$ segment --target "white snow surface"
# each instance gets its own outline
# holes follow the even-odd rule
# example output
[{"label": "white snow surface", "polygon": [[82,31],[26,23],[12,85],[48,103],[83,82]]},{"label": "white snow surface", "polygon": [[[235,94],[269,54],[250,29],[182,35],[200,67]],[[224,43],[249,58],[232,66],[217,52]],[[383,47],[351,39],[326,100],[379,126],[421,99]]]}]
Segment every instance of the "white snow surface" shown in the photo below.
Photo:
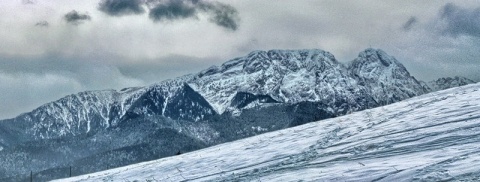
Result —
[{"label": "white snow surface", "polygon": [[427,94],[382,107],[354,113],[340,117],[324,120],[227,143],[180,155],[65,179],[57,181],[221,181],[399,181],[432,181],[457,180],[476,181],[480,180],[480,111],[480,84],[472,84],[464,86]]}]

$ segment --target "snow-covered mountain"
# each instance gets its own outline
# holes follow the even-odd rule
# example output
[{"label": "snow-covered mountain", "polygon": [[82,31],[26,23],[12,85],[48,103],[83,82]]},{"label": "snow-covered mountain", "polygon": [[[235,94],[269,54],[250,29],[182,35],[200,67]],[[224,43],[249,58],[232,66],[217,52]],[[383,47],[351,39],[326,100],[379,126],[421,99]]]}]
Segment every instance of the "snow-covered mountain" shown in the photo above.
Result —
[{"label": "snow-covered mountain", "polygon": [[299,126],[256,136],[180,155],[66,179],[62,179],[57,181],[305,181],[478,181],[480,174],[478,163],[480,159],[480,83],[427,94],[390,105],[367,110],[340,117],[314,122]]},{"label": "snow-covered mountain", "polygon": [[369,93],[377,103],[383,105],[396,102],[402,100],[415,96],[423,94],[428,92],[419,81],[412,77],[405,67],[393,57],[381,50],[367,49],[359,54],[358,58],[349,63],[349,70],[352,76],[357,79],[359,85],[364,86]]},{"label": "snow-covered mountain", "polygon": [[[336,115],[395,102],[415,96],[423,94],[427,92],[417,80],[411,76],[404,66],[394,58],[388,55],[383,50],[367,49],[359,54],[358,58],[346,66],[338,62],[331,53],[320,50],[283,50],[255,51],[244,57],[237,58],[227,62],[219,67],[212,67],[198,74],[189,84],[204,97],[216,110],[220,114],[226,111],[235,111],[244,107],[254,106],[264,102],[282,103],[321,102],[328,106],[328,110]],[[250,99],[249,104],[244,102],[240,105],[233,103],[240,95],[246,93],[256,97],[261,96],[268,99]]]},{"label": "snow-covered mountain", "polygon": [[[357,86],[356,80],[349,76],[346,67],[337,61],[332,54],[321,50],[272,50],[268,51],[255,51],[244,57],[234,59],[225,63],[219,67],[212,67],[200,73],[190,84],[197,91],[206,98],[216,110],[220,114],[226,111],[234,111],[246,107],[250,107],[256,104],[266,102],[295,103],[307,101],[328,103],[332,106],[331,109],[348,109],[353,108],[357,109],[363,106],[365,103],[359,103],[354,99],[361,97],[359,94],[367,92],[362,88]],[[270,99],[249,99],[248,104],[243,101],[238,104],[240,97],[245,94],[258,97],[263,96]],[[340,99],[346,105],[341,108],[333,106],[340,101],[335,100]]]},{"label": "snow-covered mountain", "polygon": [[[176,120],[195,121],[200,121],[211,116],[216,114],[212,107],[209,104],[201,95],[193,90],[186,82],[192,78],[189,76],[180,79],[168,80],[154,85],[147,88],[146,92],[133,103],[131,107],[127,110],[126,115],[130,117],[134,116],[153,115],[159,115]],[[127,117],[122,119],[128,119]]]},{"label": "snow-covered mountain", "polygon": [[135,100],[136,100],[145,92],[145,88],[131,88],[120,91],[111,90],[99,91],[88,91],[70,95],[54,102],[46,104],[36,109],[30,113],[24,114],[15,119],[17,121],[22,119],[31,123],[33,127],[25,132],[33,134],[36,139],[54,138],[71,134],[76,135],[90,132],[92,130],[98,130],[101,128],[106,128],[117,123],[121,116],[123,116]]},{"label": "snow-covered mountain", "polygon": [[419,82],[409,74],[402,64],[381,50],[367,49],[359,54],[359,57],[347,66],[338,62],[332,54],[321,50],[285,50],[255,51],[246,56],[231,60],[218,67],[214,66],[197,74],[184,76],[142,88],[127,88],[120,91],[111,90],[101,91],[89,91],[70,95],[57,101],[46,104],[29,113],[23,114],[13,119],[14,123],[24,123],[18,132],[33,134],[25,139],[50,139],[65,136],[77,135],[102,130],[116,125],[122,120],[141,115],[159,115],[178,120],[197,121],[204,120],[208,117],[226,112],[238,114],[241,110],[271,103],[284,103],[291,104],[303,102],[312,102],[321,103],[325,106],[324,110],[333,115],[340,115],[363,109],[391,103],[425,93]]},{"label": "snow-covered mountain", "polygon": [[[70,95],[12,119],[0,121],[0,156],[8,156],[0,159],[0,181],[17,181],[22,179],[14,176],[28,173],[32,170],[43,180],[58,178],[57,172],[69,166],[78,166],[80,174],[173,155],[179,151],[186,152],[217,144],[303,124],[314,121],[343,115],[396,102],[426,93],[428,89],[426,85],[412,77],[401,63],[381,50],[375,49],[367,49],[359,54],[358,58],[346,65],[339,63],[331,53],[313,48],[312,50],[283,50],[255,51],[243,57],[236,58],[198,73],[184,76],[145,87],[127,88],[120,90],[88,91]],[[104,161],[104,163],[95,163],[90,161]]]},{"label": "snow-covered mountain", "polygon": [[431,81],[427,83],[429,87],[430,87],[432,91],[444,90],[445,89],[457,87],[469,84],[475,83],[474,81],[464,77],[455,76],[454,78],[450,77],[440,78],[436,80]]},{"label": "snow-covered mountain", "polygon": [[159,115],[178,120],[184,120],[199,121],[210,115],[215,113],[206,101],[185,83],[193,77],[187,75],[173,80],[164,81],[147,87],[131,88],[126,88],[119,91],[112,90],[94,91],[88,91],[70,95],[53,102],[44,105],[28,113],[23,114],[13,119],[1,122],[0,126],[15,128],[18,134],[22,136],[22,140],[13,142],[15,143],[32,140],[51,139],[67,136],[75,136],[91,132],[94,133],[108,128],[117,126],[120,121],[127,120],[140,115]]}]

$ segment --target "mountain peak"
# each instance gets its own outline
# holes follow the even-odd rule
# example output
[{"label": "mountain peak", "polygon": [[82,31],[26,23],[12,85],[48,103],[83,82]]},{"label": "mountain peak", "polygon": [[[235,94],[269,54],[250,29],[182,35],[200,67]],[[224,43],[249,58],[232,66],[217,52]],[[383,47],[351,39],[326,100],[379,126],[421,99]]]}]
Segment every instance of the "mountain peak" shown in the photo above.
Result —
[{"label": "mountain peak", "polygon": [[392,103],[401,100],[425,93],[427,92],[415,78],[411,76],[405,67],[392,56],[389,55],[382,50],[369,48],[359,53],[358,57],[348,64],[349,73],[358,80],[359,84],[367,87],[375,93],[374,98],[377,102],[384,104]]},{"label": "mountain peak", "polygon": [[253,55],[258,55],[260,54],[270,56],[270,57],[275,54],[311,54],[309,55],[318,54],[330,54],[332,57],[333,55],[326,51],[319,49],[294,49],[296,50],[290,49],[273,49],[269,50],[257,50],[253,51],[246,55],[249,57]]},{"label": "mountain peak", "polygon": [[[247,56],[237,58],[225,63],[227,64],[232,61],[240,60],[247,61],[257,60],[262,61],[271,62],[277,60],[282,60],[292,62],[298,61],[302,62],[315,61],[320,61],[325,60],[336,61],[334,55],[326,51],[318,49],[304,49],[294,50],[284,49],[286,50],[278,49],[274,49],[270,50],[259,50],[253,51],[246,55]],[[322,57],[326,59],[317,59]],[[284,62],[279,62],[282,63]]]},{"label": "mountain peak", "polygon": [[359,53],[358,57],[349,63],[348,67],[351,72],[356,75],[362,75],[368,79],[381,79],[385,80],[393,78],[397,78],[410,77],[410,75],[406,68],[392,56],[389,55],[382,50],[369,48]]},{"label": "mountain peak", "polygon": [[325,64],[331,65],[332,64],[338,64],[334,56],[330,53],[322,50],[316,49],[303,49],[301,50],[279,50],[259,51],[255,51],[242,58],[245,62],[243,69],[249,73],[257,72],[258,71],[267,69],[271,66],[276,67],[284,67],[293,71],[303,68],[308,68],[308,70],[312,70],[313,68],[320,67]]},{"label": "mountain peak", "polygon": [[[368,63],[371,64],[379,63],[381,64],[376,64],[376,66],[388,67],[391,65],[399,65],[403,67],[400,62],[397,61],[394,57],[389,55],[384,51],[380,49],[377,49],[369,48],[359,53],[357,60],[356,58],[357,62],[362,60],[362,64]],[[354,63],[355,65],[355,60]]]}]

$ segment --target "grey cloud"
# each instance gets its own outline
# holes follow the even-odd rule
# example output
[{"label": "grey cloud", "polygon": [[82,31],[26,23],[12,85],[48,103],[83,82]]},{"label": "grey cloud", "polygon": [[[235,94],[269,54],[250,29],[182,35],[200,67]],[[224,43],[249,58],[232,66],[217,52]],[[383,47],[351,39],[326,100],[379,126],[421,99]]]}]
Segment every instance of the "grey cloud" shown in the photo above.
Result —
[{"label": "grey cloud", "polygon": [[145,2],[142,0],[102,0],[99,4],[99,10],[109,15],[114,16],[120,16],[134,14],[141,14],[145,13],[145,11],[143,7],[142,7]]},{"label": "grey cloud", "polygon": [[0,55],[0,94],[0,103],[10,103],[0,105],[0,119],[10,118],[18,115],[23,112],[27,112],[45,103],[59,99],[66,95],[83,91],[88,90],[119,89],[126,87],[146,85],[144,81],[136,79],[122,73],[117,65],[110,64],[92,60],[85,60],[88,58],[74,58],[52,54],[33,58],[4,56]]},{"label": "grey cloud", "polygon": [[240,52],[245,53],[245,54],[252,51],[253,50],[258,50],[260,46],[261,47],[259,42],[257,38],[251,38],[251,39],[240,45],[236,46],[237,51]]},{"label": "grey cloud", "polygon": [[[1,40],[3,47],[0,54],[30,57],[47,52],[56,52],[73,57],[85,57],[76,59],[51,56],[47,56],[33,60],[6,61],[0,56],[0,74],[13,75],[4,77],[16,80],[14,85],[0,78],[0,85],[4,90],[0,90],[0,103],[11,103],[23,111],[32,105],[37,106],[46,102],[26,103],[31,101],[46,98],[55,99],[67,94],[85,90],[134,86],[125,81],[134,78],[148,83],[174,77],[187,73],[192,73],[235,57],[242,56],[253,50],[319,48],[333,53],[339,61],[349,61],[354,59],[359,52],[370,45],[381,48],[401,61],[413,75],[420,79],[428,81],[439,77],[460,75],[480,81],[479,66],[480,48],[476,37],[462,35],[472,35],[472,31],[461,30],[443,34],[438,32],[455,29],[455,25],[468,20],[461,20],[462,15],[475,22],[472,18],[479,3],[463,1],[448,5],[439,1],[417,1],[413,0],[389,2],[379,0],[371,1],[332,1],[328,4],[324,1],[269,1],[247,0],[238,1],[218,0],[180,0],[179,6],[188,8],[187,15],[183,17],[171,10],[171,15],[159,14],[156,26],[150,22],[155,18],[147,17],[158,6],[163,5],[167,7],[175,0],[147,0],[140,5],[146,12],[142,15],[128,14],[144,20],[129,25],[130,18],[121,18],[117,21],[106,20],[95,27],[95,33],[86,33],[63,26],[54,26],[55,16],[64,16],[55,13],[72,11],[70,4],[60,3],[53,13],[47,13],[39,19],[29,19],[14,21],[0,29],[0,33],[6,35],[12,33],[12,36],[4,36]],[[20,92],[36,93],[37,86],[19,89],[21,83],[36,83],[35,77],[57,80],[48,90],[59,90],[80,85],[79,89],[65,91],[49,97],[45,95],[33,96],[29,99]],[[215,24],[215,15],[220,15],[216,20],[221,20],[221,13],[216,14],[213,7],[220,7],[212,1],[218,1],[235,7],[242,19],[229,26],[229,21],[219,21]],[[162,27],[165,22],[176,23],[183,20],[196,20],[212,26],[198,26],[199,30],[178,29],[178,27]],[[51,26],[45,31],[33,31],[29,29],[12,32],[10,27],[23,24],[31,29],[38,20],[48,20]],[[82,13],[86,11],[109,15],[99,10],[98,4],[104,0],[95,0],[93,6],[74,8]],[[243,29],[234,33],[211,31],[218,25]],[[408,32],[403,30],[411,15],[415,15],[416,21]],[[159,59],[169,53],[189,55],[197,58],[167,57]],[[220,56],[221,60],[202,60],[198,58]],[[16,10],[20,16],[30,17],[30,12]],[[4,13],[6,20],[14,18],[18,14]],[[93,71],[99,63],[110,65],[101,67],[99,71]],[[15,99],[25,100],[21,106]],[[0,113],[5,112],[7,108],[0,108]],[[12,1],[18,5],[23,1]],[[198,47],[197,42],[202,42],[202,46]],[[59,4],[52,0],[49,4]],[[74,36],[80,32],[83,36]],[[462,39],[454,38],[458,34]],[[40,0],[32,0],[42,4]],[[85,60],[97,60],[89,62]],[[225,28],[231,30],[236,28]]]},{"label": "grey cloud", "polygon": [[35,4],[36,2],[37,1],[31,0],[22,0],[22,4]]},{"label": "grey cloud", "polygon": [[64,19],[69,23],[78,24],[84,22],[82,21],[86,21],[91,20],[91,19],[90,15],[86,14],[82,14],[76,11],[77,10],[73,10],[68,13],[64,15]]},{"label": "grey cloud", "polygon": [[234,31],[238,29],[238,23],[240,19],[237,10],[233,7],[229,5],[218,2],[214,2],[199,0],[178,0],[156,1],[153,0],[146,3],[154,7],[150,9],[149,17],[153,20],[156,21],[174,20],[190,18],[196,18],[198,13],[205,13],[210,17],[209,20],[217,25],[230,30]]},{"label": "grey cloud", "polygon": [[46,21],[40,21],[36,23],[35,26],[42,27],[48,27],[49,25],[50,24]]},{"label": "grey cloud", "polygon": [[231,30],[237,30],[238,28],[239,17],[238,12],[235,8],[229,5],[224,4],[216,2],[212,2],[214,3],[205,3],[201,4],[202,9],[210,14],[211,17],[210,20],[211,21],[218,25]]},{"label": "grey cloud", "polygon": [[[0,65],[2,65],[0,68],[0,72],[8,74],[24,73],[41,74],[49,73],[72,72],[77,72],[82,65],[82,58],[75,59],[71,59],[61,56],[57,54],[50,54],[39,57],[31,58],[27,58],[20,56],[8,56],[0,55]],[[83,61],[84,65],[88,65],[88,61]]]},{"label": "grey cloud", "polygon": [[449,4],[444,5],[440,12],[440,19],[444,24],[443,28],[442,33],[454,36],[465,35],[480,37],[480,7],[473,8],[469,9],[460,7],[452,3],[447,3]]},{"label": "grey cloud", "polygon": [[2,93],[0,96],[0,119],[12,118],[22,113],[30,111],[39,106],[48,102],[58,99],[62,96],[77,92],[82,89],[75,80],[67,77],[55,74],[39,74],[23,73],[9,74],[0,72],[0,93]]},{"label": "grey cloud", "polygon": [[220,58],[215,57],[203,58],[181,55],[175,55],[173,54],[153,60],[148,60],[138,61],[131,63],[126,62],[118,65],[118,68],[123,75],[134,78],[138,78],[144,81],[149,84],[161,81],[169,78],[173,78],[187,74],[192,74],[208,68],[214,65],[218,65],[226,61]]},{"label": "grey cloud", "polygon": [[193,4],[188,2],[189,1],[183,1],[172,0],[162,3],[160,3],[154,7],[150,10],[149,16],[152,20],[157,21],[171,20],[182,19],[193,17],[196,17],[197,10]]},{"label": "grey cloud", "polygon": [[127,87],[144,86],[167,79],[198,72],[215,64],[218,65],[226,60],[214,57],[203,58],[181,55],[170,55],[156,59],[142,60],[131,60],[127,58],[115,57],[115,62],[110,62],[93,57],[71,56],[67,56],[57,53],[50,53],[43,56],[36,57],[10,56],[0,55],[0,90],[0,103],[10,103],[7,105],[0,105],[0,119],[4,119],[13,117],[23,112],[27,112],[45,103],[59,99],[66,95],[87,90],[120,89]]},{"label": "grey cloud", "polygon": [[411,17],[407,20],[408,21],[404,23],[403,28],[406,31],[410,31],[408,30],[412,29],[413,26],[418,23],[418,21],[416,17],[413,16]]}]

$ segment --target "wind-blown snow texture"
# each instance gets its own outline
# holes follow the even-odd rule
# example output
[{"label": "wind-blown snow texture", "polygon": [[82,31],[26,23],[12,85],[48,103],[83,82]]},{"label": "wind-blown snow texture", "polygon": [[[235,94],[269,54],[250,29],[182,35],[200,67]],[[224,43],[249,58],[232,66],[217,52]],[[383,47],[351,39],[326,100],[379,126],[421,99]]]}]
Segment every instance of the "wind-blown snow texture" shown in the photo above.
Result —
[{"label": "wind-blown snow texture", "polygon": [[459,180],[474,181],[480,180],[480,169],[478,165],[480,157],[480,83],[432,93],[386,106],[354,113],[345,116],[324,120],[227,143],[181,155],[66,179],[58,181],[223,181],[296,181],[300,180],[325,181],[429,181]]}]

